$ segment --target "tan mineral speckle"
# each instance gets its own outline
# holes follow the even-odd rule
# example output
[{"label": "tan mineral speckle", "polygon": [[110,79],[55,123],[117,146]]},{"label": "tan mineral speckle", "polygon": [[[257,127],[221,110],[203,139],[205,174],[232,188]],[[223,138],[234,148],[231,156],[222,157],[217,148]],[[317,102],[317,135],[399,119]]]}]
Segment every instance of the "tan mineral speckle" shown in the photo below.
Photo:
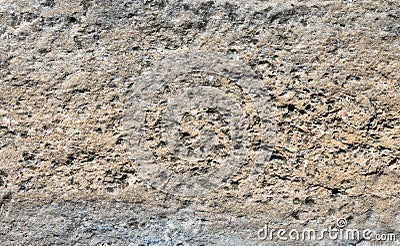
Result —
[{"label": "tan mineral speckle", "polygon": [[[64,1],[0,1],[0,241],[5,244],[93,244],[98,243],[164,245],[180,243],[190,245],[210,244],[223,245],[255,245],[263,242],[257,239],[257,231],[268,221],[303,228],[309,226],[326,227],[334,225],[339,218],[346,218],[351,228],[368,228],[388,233],[399,233],[400,145],[400,58],[400,6],[398,1],[237,1]],[[271,158],[258,167],[258,173],[251,174],[251,167],[243,167],[229,183],[205,196],[181,197],[155,189],[141,177],[137,166],[126,151],[126,133],[123,126],[129,90],[137,85],[140,76],[166,58],[195,51],[217,52],[223,56],[232,56],[256,73],[269,93],[276,133]],[[162,157],[166,151],[154,145],[154,153]],[[176,170],[187,170],[187,167],[176,165]],[[346,239],[343,243],[358,243]]]}]

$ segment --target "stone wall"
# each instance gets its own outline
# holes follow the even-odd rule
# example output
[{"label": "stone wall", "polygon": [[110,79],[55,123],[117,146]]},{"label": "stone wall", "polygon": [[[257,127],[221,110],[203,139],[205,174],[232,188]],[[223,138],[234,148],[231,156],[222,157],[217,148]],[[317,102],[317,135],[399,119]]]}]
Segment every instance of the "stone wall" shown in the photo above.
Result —
[{"label": "stone wall", "polygon": [[[267,223],[277,228],[325,228],[336,225],[338,219],[345,218],[349,228],[373,230],[377,233],[398,233],[399,224],[400,104],[400,6],[398,1],[207,1],[130,1],[118,0],[44,1],[0,0],[0,176],[1,220],[0,239],[5,244],[86,244],[107,243],[141,245],[187,244],[250,245],[266,243],[258,238],[257,231]],[[242,158],[237,171],[218,181],[220,185],[200,194],[194,189],[190,196],[181,196],[178,183],[163,190],[159,179],[143,172],[132,151],[136,145],[131,138],[133,133],[123,125],[127,122],[140,122],[147,128],[143,140],[158,162],[155,171],[167,162],[172,173],[191,178],[190,170],[200,170],[207,165],[199,161],[192,162],[194,169],[188,168],[186,162],[177,161],[163,150],[162,130],[168,129],[150,116],[167,112],[159,102],[170,99],[172,95],[148,98],[159,103],[153,111],[143,111],[139,120],[126,115],[146,99],[135,97],[140,80],[148,73],[171,74],[168,64],[179,72],[181,68],[188,73],[195,71],[196,61],[205,73],[200,82],[213,71],[222,72],[227,79],[225,92],[241,83],[243,75],[239,67],[250,71],[253,84],[248,83],[249,87],[265,88],[265,98],[271,112],[255,120],[250,112],[260,113],[260,109],[236,110],[249,125],[238,128],[256,134],[243,148],[253,152]],[[257,136],[271,148],[265,161],[257,159]],[[229,132],[218,139],[230,155],[231,142]],[[264,118],[275,134],[267,137],[260,131]],[[356,243],[375,244],[364,240],[326,241],[326,244]],[[238,100],[252,100],[250,92],[239,92]],[[176,58],[188,55],[182,63],[176,62]],[[196,126],[196,118],[186,124]],[[196,60],[196,54],[202,54],[203,60]],[[221,131],[221,125],[209,123]]]}]

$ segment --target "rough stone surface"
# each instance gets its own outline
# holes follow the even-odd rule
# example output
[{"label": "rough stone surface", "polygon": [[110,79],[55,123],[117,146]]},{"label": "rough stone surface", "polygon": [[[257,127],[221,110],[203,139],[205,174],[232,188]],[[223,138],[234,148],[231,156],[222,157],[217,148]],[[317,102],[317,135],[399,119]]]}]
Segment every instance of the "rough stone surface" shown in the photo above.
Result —
[{"label": "rough stone surface", "polygon": [[[378,233],[396,233],[399,240],[400,216],[399,192],[400,188],[400,94],[400,3],[394,0],[380,1],[217,1],[134,1],[112,0],[52,1],[0,0],[0,219],[0,240],[2,244],[70,244],[195,245],[256,245],[269,242],[257,239],[257,231],[268,222],[277,228],[325,228],[335,225],[338,218],[346,218],[349,228],[361,229],[368,228]],[[250,180],[245,169],[220,188],[204,196],[182,197],[156,189],[143,180],[126,151],[123,123],[127,94],[143,71],[154,66],[166,57],[196,50],[217,52],[226,56],[232,56],[253,70],[262,79],[270,93],[276,132],[274,147],[270,160],[263,163],[261,172]],[[326,241],[325,245],[374,245],[378,242],[343,240]],[[315,243],[294,241],[294,245]],[[276,245],[290,243],[277,241]]]}]

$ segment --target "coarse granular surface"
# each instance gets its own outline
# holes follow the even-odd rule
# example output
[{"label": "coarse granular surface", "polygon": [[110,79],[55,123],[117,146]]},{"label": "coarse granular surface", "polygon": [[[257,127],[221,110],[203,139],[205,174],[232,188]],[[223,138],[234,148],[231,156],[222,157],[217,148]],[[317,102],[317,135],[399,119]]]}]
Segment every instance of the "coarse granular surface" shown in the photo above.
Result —
[{"label": "coarse granular surface", "polygon": [[[272,1],[102,0],[58,1],[49,0],[0,0],[0,245],[105,245],[367,245],[400,245],[400,57],[400,2],[393,0]],[[387,236],[382,242],[361,238],[343,238],[300,241],[264,237],[266,225],[277,229],[320,230],[331,227],[370,230],[376,235]]]}]

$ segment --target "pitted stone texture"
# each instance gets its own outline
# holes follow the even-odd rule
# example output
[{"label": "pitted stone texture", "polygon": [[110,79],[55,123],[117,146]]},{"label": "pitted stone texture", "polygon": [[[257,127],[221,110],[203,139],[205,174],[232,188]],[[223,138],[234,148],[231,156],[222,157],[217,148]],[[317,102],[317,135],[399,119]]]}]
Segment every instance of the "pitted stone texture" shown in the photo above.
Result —
[{"label": "pitted stone texture", "polygon": [[[154,215],[163,216],[159,206],[184,207],[193,211],[208,211],[210,221],[212,214],[257,217],[264,215],[274,222],[282,221],[302,225],[314,222],[329,226],[338,218],[347,218],[352,228],[376,225],[387,231],[398,227],[399,209],[399,166],[400,162],[399,97],[400,66],[399,3],[395,1],[254,1],[215,2],[209,1],[50,1],[0,1],[0,191],[3,205],[22,200],[22,205],[28,206],[32,200],[45,201],[57,199],[122,200],[153,205]],[[261,171],[249,178],[246,172],[238,172],[233,181],[203,200],[179,200],[147,187],[139,177],[123,146],[122,121],[127,88],[134,84],[143,71],[172,53],[186,50],[202,50],[234,55],[262,78],[272,95],[272,101],[277,110],[275,114],[277,133],[274,151],[270,160],[259,167]],[[12,226],[3,228],[1,236],[11,240],[34,240],[34,235],[39,229],[24,227],[26,237],[16,236]],[[27,221],[30,215],[23,214],[23,206],[9,208],[10,214],[20,214],[21,220]],[[50,243],[58,236],[47,233],[42,242]],[[45,225],[55,219],[35,215]],[[244,224],[236,230],[246,232]]]}]

